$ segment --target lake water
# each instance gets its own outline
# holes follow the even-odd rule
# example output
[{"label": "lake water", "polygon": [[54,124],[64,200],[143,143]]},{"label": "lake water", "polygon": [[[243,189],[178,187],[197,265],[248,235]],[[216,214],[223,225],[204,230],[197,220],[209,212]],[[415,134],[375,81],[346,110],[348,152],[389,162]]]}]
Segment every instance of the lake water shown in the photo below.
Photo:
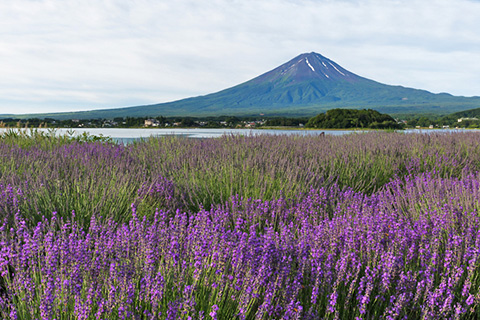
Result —
[{"label": "lake water", "polygon": [[[293,135],[293,134],[306,136],[309,135],[318,135],[323,132],[327,135],[341,135],[366,132],[367,131],[355,130],[285,130],[261,129],[220,129],[207,129],[197,128],[193,129],[177,128],[164,128],[160,129],[154,128],[79,128],[70,129],[63,128],[59,129],[55,129],[56,135],[63,135],[69,133],[73,133],[73,135],[81,135],[86,132],[93,135],[109,137],[118,142],[129,143],[136,140],[142,139],[146,139],[150,137],[174,135],[183,136],[190,138],[215,138],[224,135],[256,135],[260,134],[275,135]],[[474,132],[479,132],[480,130],[448,129],[433,130],[412,129],[401,131],[407,133],[433,133]],[[45,132],[53,129],[36,129]],[[8,129],[0,128],[0,134]]]},{"label": "lake water", "polygon": [[[190,138],[215,138],[224,135],[256,135],[260,134],[277,135],[285,134],[290,135],[294,134],[301,135],[318,135],[324,132],[329,135],[342,135],[355,132],[361,132],[363,131],[343,130],[330,130],[326,131],[316,130],[291,130],[249,129],[210,129],[194,128],[190,129],[180,128],[164,128],[160,129],[152,128],[75,128],[72,129],[61,128],[55,129],[56,135],[61,135],[73,133],[74,136],[82,135],[84,132],[93,135],[109,137],[118,142],[129,143],[136,140],[152,137],[166,136],[170,135],[183,136]],[[45,132],[53,129],[36,129]],[[6,129],[0,129],[0,133]]]}]

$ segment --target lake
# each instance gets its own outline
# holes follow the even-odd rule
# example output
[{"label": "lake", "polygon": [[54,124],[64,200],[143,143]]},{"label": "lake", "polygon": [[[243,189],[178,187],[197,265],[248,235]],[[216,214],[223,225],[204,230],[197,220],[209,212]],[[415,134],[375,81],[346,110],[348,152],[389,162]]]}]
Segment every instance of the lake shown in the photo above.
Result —
[{"label": "lake", "polygon": [[[323,132],[327,135],[341,135],[366,132],[361,130],[299,130],[293,129],[289,130],[273,129],[244,129],[216,128],[212,129],[200,128],[164,128],[160,129],[156,128],[61,128],[55,129],[56,135],[63,135],[69,133],[73,133],[73,135],[81,135],[86,132],[93,135],[101,135],[112,138],[115,142],[129,143],[141,139],[146,139],[152,136],[166,136],[171,135],[184,136],[190,138],[213,138],[220,137],[227,134],[240,135],[256,135],[260,134],[275,135],[293,135],[293,134],[306,136],[309,135],[319,135]],[[424,129],[409,129],[401,132],[410,133],[438,133],[469,132],[479,132],[479,130],[449,129],[436,129],[432,130]],[[42,129],[37,130],[46,132],[53,129]],[[0,133],[6,130],[5,128],[0,128]]]},{"label": "lake", "polygon": [[[86,132],[92,135],[103,136],[109,137],[118,142],[129,143],[136,140],[142,139],[146,139],[150,137],[174,135],[179,136],[184,136],[190,138],[214,138],[229,134],[238,135],[256,135],[261,134],[276,135],[285,134],[289,135],[293,134],[302,135],[318,135],[324,132],[329,135],[342,135],[355,132],[361,132],[363,131],[345,130],[285,130],[263,129],[233,129],[227,128],[223,129],[219,128],[210,129],[196,128],[189,129],[187,128],[164,128],[160,129],[154,128],[60,128],[55,130],[56,134],[61,135],[72,133],[76,136],[81,135]],[[53,129],[42,129],[37,130],[46,132]],[[7,130],[2,128],[0,132]]]}]

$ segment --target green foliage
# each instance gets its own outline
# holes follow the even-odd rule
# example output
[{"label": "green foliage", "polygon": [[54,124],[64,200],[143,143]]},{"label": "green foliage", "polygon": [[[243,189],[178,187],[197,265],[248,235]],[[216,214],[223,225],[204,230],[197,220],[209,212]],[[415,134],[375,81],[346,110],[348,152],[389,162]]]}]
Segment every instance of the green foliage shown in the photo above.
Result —
[{"label": "green foliage", "polygon": [[17,145],[23,148],[36,147],[40,147],[44,149],[49,149],[56,146],[67,144],[74,142],[104,142],[111,143],[113,142],[111,138],[100,135],[96,136],[85,132],[78,136],[74,136],[74,131],[69,131],[63,135],[58,135],[55,129],[48,129],[48,131],[42,131],[34,128],[16,129],[9,128],[0,133],[0,143],[3,143],[13,145]]},{"label": "green foliage", "polygon": [[339,129],[358,128],[381,129],[400,129],[401,127],[390,115],[382,114],[377,111],[369,109],[356,110],[354,109],[333,109],[312,118],[307,122],[306,127],[313,128],[332,128]]},{"label": "green foliage", "polygon": [[308,118],[292,118],[280,117],[277,117],[273,118],[267,119],[265,125],[268,126],[298,126],[301,124],[305,124],[308,120]]},{"label": "green foliage", "polygon": [[[437,123],[440,125],[448,125],[452,127],[471,128],[480,128],[480,108],[475,108],[477,109],[472,109],[454,113],[450,114],[438,119]],[[458,121],[460,118],[462,121]]]}]

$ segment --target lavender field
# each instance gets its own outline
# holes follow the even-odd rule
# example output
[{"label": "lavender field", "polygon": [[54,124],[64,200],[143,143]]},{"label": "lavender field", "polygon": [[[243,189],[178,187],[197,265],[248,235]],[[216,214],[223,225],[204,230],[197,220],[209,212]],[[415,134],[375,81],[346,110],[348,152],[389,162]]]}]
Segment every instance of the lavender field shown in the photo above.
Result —
[{"label": "lavender field", "polygon": [[476,133],[435,134],[413,134],[372,132],[342,136],[230,136],[205,140],[165,137],[123,146],[87,137],[75,139],[40,134],[26,135],[4,134],[0,140],[0,319],[475,319],[480,317],[480,135]]}]

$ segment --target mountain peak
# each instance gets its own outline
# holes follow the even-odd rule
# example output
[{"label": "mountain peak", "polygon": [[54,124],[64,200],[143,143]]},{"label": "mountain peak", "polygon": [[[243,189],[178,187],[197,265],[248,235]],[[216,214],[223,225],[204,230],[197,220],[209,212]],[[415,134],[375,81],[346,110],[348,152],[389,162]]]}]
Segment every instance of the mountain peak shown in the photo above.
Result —
[{"label": "mountain peak", "polygon": [[261,82],[265,81],[270,82],[275,82],[279,81],[286,82],[291,82],[295,83],[312,80],[324,82],[334,82],[339,81],[356,82],[362,78],[350,72],[331,60],[315,52],[301,54],[282,65],[260,76],[253,80],[255,82]]},{"label": "mountain peak", "polygon": [[320,54],[312,51],[313,52],[307,53],[303,53],[297,56],[297,58],[307,57],[307,58],[309,57],[314,58],[312,57],[323,59],[327,59],[327,58]]}]

